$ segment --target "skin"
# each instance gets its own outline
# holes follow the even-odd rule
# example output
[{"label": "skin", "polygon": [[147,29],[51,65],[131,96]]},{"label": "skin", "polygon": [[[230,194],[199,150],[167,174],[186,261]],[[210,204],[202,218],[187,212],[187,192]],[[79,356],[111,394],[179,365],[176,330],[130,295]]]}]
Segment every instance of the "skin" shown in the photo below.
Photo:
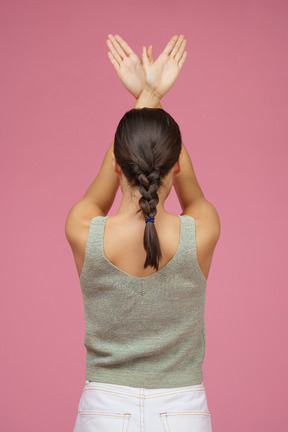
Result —
[{"label": "skin", "polygon": [[[121,204],[115,216],[108,217],[105,225],[103,251],[107,259],[120,270],[136,277],[146,277],[155,272],[154,268],[148,267],[144,270],[144,263],[146,255],[143,244],[143,237],[145,224],[142,212],[137,213],[140,194],[137,188],[130,186],[115,159],[112,142],[106,153],[101,167],[95,179],[87,190],[83,198],[70,209],[65,224],[65,233],[72,250],[79,277],[83,267],[90,222],[95,216],[106,216],[113,203],[119,185],[123,195]],[[179,217],[167,212],[164,207],[164,203],[173,186],[182,208],[182,214],[191,215],[195,220],[198,263],[203,274],[207,280],[212,260],[213,254],[220,235],[220,223],[219,216],[215,208],[204,196],[196,177],[188,152],[182,142],[182,148],[178,161],[165,178],[163,186],[158,189],[159,200],[155,222],[162,253],[159,268],[163,267],[173,258],[179,245],[180,229]],[[152,47],[143,47],[141,60],[127,43],[118,35],[109,34],[107,39],[108,57],[121,82],[136,99],[135,108],[149,107],[154,108],[162,108],[161,101],[163,97],[176,82],[187,56],[185,35],[174,35],[154,62]]]}]

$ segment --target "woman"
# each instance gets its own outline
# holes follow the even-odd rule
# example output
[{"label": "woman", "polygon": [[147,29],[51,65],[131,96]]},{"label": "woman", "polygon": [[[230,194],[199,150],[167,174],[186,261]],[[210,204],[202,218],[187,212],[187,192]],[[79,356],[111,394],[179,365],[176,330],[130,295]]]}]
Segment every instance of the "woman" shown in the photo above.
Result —
[{"label": "woman", "polygon": [[[175,432],[212,432],[211,421],[203,380],[202,367],[205,351],[205,336],[204,315],[206,284],[214,250],[220,234],[220,222],[216,209],[206,200],[198,183],[188,154],[182,142],[179,127],[172,117],[162,109],[160,101],[177,79],[187,55],[185,36],[174,36],[154,63],[152,48],[143,47],[142,62],[123,39],[117,35],[108,35],[109,58],[123,84],[136,98],[135,107],[124,115],[117,128],[114,139],[105,156],[100,171],[82,199],[72,207],[67,217],[65,231],[73,252],[82,290],[85,316],[86,382],[80,399],[74,432],[108,431],[153,432],[166,431]],[[173,185],[183,211],[180,216],[168,213],[163,205]],[[117,215],[107,217],[119,185],[124,195]]]}]

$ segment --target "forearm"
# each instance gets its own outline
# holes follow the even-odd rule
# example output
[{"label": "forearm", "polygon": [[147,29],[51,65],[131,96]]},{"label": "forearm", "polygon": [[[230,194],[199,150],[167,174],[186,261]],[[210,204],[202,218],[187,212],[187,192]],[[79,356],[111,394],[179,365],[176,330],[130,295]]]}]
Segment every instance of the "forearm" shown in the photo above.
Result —
[{"label": "forearm", "polygon": [[136,101],[134,109],[135,108],[141,108],[145,107],[152,108],[162,108],[161,104],[160,103],[160,99],[158,95],[154,92],[153,91],[148,89],[149,88],[145,88],[140,94]]},{"label": "forearm", "polygon": [[182,141],[182,149],[180,157],[180,173],[174,177],[173,185],[180,203],[182,210],[186,209],[194,203],[197,199],[201,198],[205,198],[200,186],[197,180],[192,164],[190,157]]},{"label": "forearm", "polygon": [[[174,179],[173,185],[174,187],[181,206],[183,210],[194,203],[198,198],[204,198],[204,195],[197,180],[192,164],[190,157],[182,141],[182,148],[180,164],[181,170],[180,172]],[[135,108],[151,107],[149,108],[162,108],[159,96],[148,89],[142,90],[142,92],[136,102]]]},{"label": "forearm", "polygon": [[[112,153],[114,145],[114,141],[110,145],[105,155],[100,169],[96,177],[92,183],[88,188],[83,198],[88,198],[102,210],[104,214],[107,214],[113,203],[120,184],[119,182],[119,178],[113,169],[112,162]],[[150,107],[153,108],[161,108],[159,97],[154,93],[146,89],[140,93],[140,95],[136,101],[134,108]]]},{"label": "forearm", "polygon": [[110,145],[105,155],[100,169],[96,177],[87,190],[83,198],[88,198],[94,202],[103,212],[105,214],[107,214],[111,207],[114,201],[119,185],[119,178],[116,174],[113,169],[112,160],[112,153],[114,144],[114,140]]}]

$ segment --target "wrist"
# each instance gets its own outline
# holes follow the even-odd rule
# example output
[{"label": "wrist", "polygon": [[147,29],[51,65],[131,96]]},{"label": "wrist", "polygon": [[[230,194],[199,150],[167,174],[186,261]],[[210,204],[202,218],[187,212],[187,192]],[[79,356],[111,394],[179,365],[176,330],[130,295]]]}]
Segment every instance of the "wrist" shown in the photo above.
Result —
[{"label": "wrist", "polygon": [[163,96],[159,94],[161,93],[156,92],[158,91],[154,89],[147,83],[146,83],[144,88],[141,90],[144,91],[148,94],[150,94],[159,98],[160,101],[162,97]]},{"label": "wrist", "polygon": [[160,102],[161,98],[156,91],[152,89],[149,87],[145,87],[141,92],[137,99],[136,100],[135,108],[141,108],[146,107],[155,108],[159,108],[161,107]]}]

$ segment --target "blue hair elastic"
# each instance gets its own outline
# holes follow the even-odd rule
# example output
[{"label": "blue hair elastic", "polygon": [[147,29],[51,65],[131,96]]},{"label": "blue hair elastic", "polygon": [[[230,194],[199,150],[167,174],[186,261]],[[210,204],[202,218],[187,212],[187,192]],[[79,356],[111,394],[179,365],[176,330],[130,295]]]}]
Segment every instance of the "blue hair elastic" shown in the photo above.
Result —
[{"label": "blue hair elastic", "polygon": [[145,223],[150,222],[154,223],[155,221],[155,217],[147,217],[149,218],[145,218]]}]

